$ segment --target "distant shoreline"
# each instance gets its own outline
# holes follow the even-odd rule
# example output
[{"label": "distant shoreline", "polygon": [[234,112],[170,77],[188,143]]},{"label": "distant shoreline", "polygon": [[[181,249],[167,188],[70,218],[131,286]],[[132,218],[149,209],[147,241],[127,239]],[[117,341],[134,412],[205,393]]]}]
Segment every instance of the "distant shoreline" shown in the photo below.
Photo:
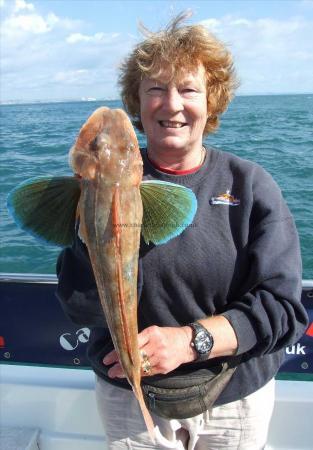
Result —
[{"label": "distant shoreline", "polygon": [[47,99],[45,100],[33,100],[25,101],[21,100],[17,101],[11,100],[13,101],[7,101],[1,102],[0,100],[0,106],[8,106],[29,105],[51,104],[70,103],[89,103],[110,102],[117,102],[121,100],[117,99],[103,99],[87,100],[73,99],[55,100],[51,99]]},{"label": "distant shoreline", "polygon": [[[88,103],[111,102],[121,102],[121,99],[63,99],[59,100],[49,99],[43,100],[30,100],[26,101],[22,100],[11,100],[0,102],[0,106],[8,106],[29,105],[43,104],[66,103]],[[309,96],[313,95],[313,92],[301,93],[294,93],[266,93],[244,94],[239,94],[235,97],[245,97],[278,96]]]}]

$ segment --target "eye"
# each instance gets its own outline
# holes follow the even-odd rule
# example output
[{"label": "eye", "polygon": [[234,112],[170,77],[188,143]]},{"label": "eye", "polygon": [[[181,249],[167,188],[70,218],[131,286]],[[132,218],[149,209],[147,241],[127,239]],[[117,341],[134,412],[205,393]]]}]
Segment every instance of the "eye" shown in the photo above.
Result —
[{"label": "eye", "polygon": [[192,87],[192,86],[190,87],[182,87],[182,89],[180,91],[181,95],[186,98],[189,99],[189,98],[192,99],[198,97],[200,94],[201,96],[201,91],[196,87]]},{"label": "eye", "polygon": [[181,89],[181,93],[184,95],[193,95],[197,93],[197,89],[192,87],[186,87]]},{"label": "eye", "polygon": [[164,88],[160,86],[155,86],[148,88],[147,93],[152,96],[158,96],[162,95],[165,91],[165,88]]}]

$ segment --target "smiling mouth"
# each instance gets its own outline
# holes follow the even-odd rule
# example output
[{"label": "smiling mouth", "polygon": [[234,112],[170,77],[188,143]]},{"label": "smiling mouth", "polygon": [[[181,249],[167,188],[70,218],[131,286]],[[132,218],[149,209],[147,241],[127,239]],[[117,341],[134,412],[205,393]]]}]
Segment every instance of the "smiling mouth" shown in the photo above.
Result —
[{"label": "smiling mouth", "polygon": [[185,123],[173,121],[159,121],[160,126],[166,128],[181,128],[185,126],[187,124]]}]

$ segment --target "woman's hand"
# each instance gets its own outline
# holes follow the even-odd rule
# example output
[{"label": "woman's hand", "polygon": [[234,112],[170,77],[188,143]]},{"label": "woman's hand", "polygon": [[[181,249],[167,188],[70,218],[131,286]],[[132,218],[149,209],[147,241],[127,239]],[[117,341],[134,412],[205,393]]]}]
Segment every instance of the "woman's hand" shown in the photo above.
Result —
[{"label": "woman's hand", "polygon": [[[176,327],[166,327],[150,326],[141,332],[138,337],[139,350],[145,352],[151,366],[151,371],[150,375],[162,374],[166,374],[184,363],[191,362],[198,358],[195,351],[191,346],[193,332],[190,326]],[[234,355],[236,353],[238,345],[235,332],[229,321],[224,316],[220,315],[199,320],[199,322],[210,331],[214,339],[214,345],[209,358]],[[112,351],[102,360],[105,365],[115,364],[108,372],[109,377],[113,378],[118,377],[125,377],[117,356],[116,352]]]},{"label": "woman's hand", "polygon": [[[196,354],[190,345],[192,338],[192,330],[189,326],[179,327],[166,327],[150,326],[141,332],[138,337],[139,350],[146,353],[151,365],[151,375],[162,374],[166,374],[184,363],[190,362],[196,359]],[[102,360],[105,365],[115,364],[108,371],[109,378],[121,377],[125,377],[123,370],[119,362],[117,354],[114,349]]]}]

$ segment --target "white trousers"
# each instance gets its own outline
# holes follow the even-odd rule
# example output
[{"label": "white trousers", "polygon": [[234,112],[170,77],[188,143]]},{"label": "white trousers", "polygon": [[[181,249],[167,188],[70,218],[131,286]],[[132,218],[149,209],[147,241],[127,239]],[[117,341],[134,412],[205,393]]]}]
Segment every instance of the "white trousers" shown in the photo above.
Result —
[{"label": "white trousers", "polygon": [[108,449],[119,450],[131,449],[135,450],[154,449],[199,450],[262,450],[266,444],[268,429],[274,406],[274,378],[263,387],[254,393],[240,400],[212,408],[204,413],[189,419],[177,420],[167,420],[152,414],[154,422],[159,428],[162,436],[155,445],[152,444],[145,426],[138,403],[132,391],[123,389],[112,385],[96,377],[96,394],[98,409],[105,431]]}]

